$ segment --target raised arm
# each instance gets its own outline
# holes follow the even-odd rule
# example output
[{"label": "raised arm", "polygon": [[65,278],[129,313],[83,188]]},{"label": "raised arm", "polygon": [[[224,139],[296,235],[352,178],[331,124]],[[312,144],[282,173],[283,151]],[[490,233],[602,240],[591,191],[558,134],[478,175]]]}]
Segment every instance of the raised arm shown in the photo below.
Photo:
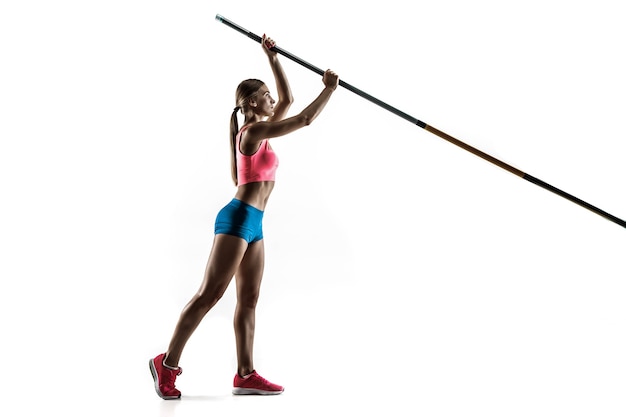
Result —
[{"label": "raised arm", "polygon": [[329,100],[332,94],[336,89],[338,85],[339,79],[338,75],[330,70],[326,70],[323,75],[324,88],[317,98],[313,101],[297,115],[278,121],[273,121],[269,120],[252,124],[246,131],[247,141],[252,142],[256,142],[265,139],[273,138],[285,135],[312,123],[322,111]]},{"label": "raised arm", "polygon": [[261,43],[264,51],[268,57],[269,61],[275,80],[277,90],[278,100],[274,108],[274,115],[267,120],[270,121],[278,121],[284,119],[293,101],[293,97],[291,91],[286,75],[279,60],[276,52],[270,49],[275,46],[275,42],[264,34]]}]

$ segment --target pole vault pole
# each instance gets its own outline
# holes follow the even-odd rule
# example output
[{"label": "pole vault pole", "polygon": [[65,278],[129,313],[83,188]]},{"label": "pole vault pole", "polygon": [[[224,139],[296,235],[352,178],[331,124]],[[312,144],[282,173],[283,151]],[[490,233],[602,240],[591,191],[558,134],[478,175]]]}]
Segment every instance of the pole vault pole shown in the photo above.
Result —
[{"label": "pole vault pole", "polygon": [[[340,79],[339,84],[340,86],[356,94],[439,137],[479,157],[484,159],[501,168],[536,185],[541,187],[577,204],[619,225],[626,228],[626,221],[619,218],[564,191],[557,188],[494,157],[451,136],[444,132],[372,96]],[[288,52],[274,45],[272,50],[318,74],[323,75],[323,70]],[[247,30],[218,14],[216,14],[216,20],[243,34],[261,44],[263,38]]]}]

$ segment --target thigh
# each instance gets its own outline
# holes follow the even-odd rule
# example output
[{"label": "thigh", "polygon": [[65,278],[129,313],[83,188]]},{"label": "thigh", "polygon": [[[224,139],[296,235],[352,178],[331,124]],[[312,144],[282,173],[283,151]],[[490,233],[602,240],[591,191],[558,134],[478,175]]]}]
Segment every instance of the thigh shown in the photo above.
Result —
[{"label": "thigh", "polygon": [[264,261],[265,257],[263,240],[259,240],[249,245],[236,272],[236,276],[237,296],[238,302],[255,305],[258,297],[264,269]]},{"label": "thigh", "polygon": [[213,245],[207,265],[203,282],[199,291],[200,294],[213,293],[218,292],[223,294],[242,261],[248,247],[246,240],[238,237],[225,234],[220,234],[215,236]]}]

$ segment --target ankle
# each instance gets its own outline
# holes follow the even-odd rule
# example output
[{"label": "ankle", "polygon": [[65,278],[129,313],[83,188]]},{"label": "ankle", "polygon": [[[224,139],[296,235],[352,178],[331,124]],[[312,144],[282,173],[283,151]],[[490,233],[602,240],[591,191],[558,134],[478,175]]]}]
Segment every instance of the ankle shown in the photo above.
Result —
[{"label": "ankle", "polygon": [[180,368],[177,365],[175,366],[170,365],[166,363],[167,358],[165,358],[162,363],[163,366],[168,369],[173,370],[177,370]]},{"label": "ankle", "polygon": [[240,371],[238,371],[238,373],[240,377],[245,379],[252,375],[254,372],[254,370],[244,369]]}]

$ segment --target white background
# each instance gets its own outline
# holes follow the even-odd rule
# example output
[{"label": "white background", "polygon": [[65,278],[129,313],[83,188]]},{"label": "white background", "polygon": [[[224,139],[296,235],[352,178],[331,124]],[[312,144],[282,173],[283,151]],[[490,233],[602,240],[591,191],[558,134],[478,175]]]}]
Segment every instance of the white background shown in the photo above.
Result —
[{"label": "white background", "polygon": [[[466,152],[341,87],[312,126],[272,142],[282,164],[265,217],[267,264],[257,317],[256,366],[261,374],[287,387],[282,397],[242,399],[229,395],[235,368],[232,287],[190,340],[181,361],[183,401],[163,402],[155,395],[146,362],[165,349],[181,309],[198,288],[210,248],[215,214],[235,193],[229,177],[228,125],[237,84],[245,78],[261,78],[275,92],[271,71],[258,44],[215,20],[218,13],[260,36],[266,31],[283,49],[323,69],[332,68],[346,82],[443,131],[620,218],[626,218],[623,114],[626,107],[623,9],[618,1],[476,1],[386,2],[119,1],[5,1],[0,8],[0,241],[2,394],[13,416],[52,410],[89,415],[242,415],[254,410],[263,415],[359,415],[363,413],[426,416],[623,416],[626,412],[624,228]],[[322,90],[321,76],[282,58],[296,100],[291,111],[296,114]]]}]

